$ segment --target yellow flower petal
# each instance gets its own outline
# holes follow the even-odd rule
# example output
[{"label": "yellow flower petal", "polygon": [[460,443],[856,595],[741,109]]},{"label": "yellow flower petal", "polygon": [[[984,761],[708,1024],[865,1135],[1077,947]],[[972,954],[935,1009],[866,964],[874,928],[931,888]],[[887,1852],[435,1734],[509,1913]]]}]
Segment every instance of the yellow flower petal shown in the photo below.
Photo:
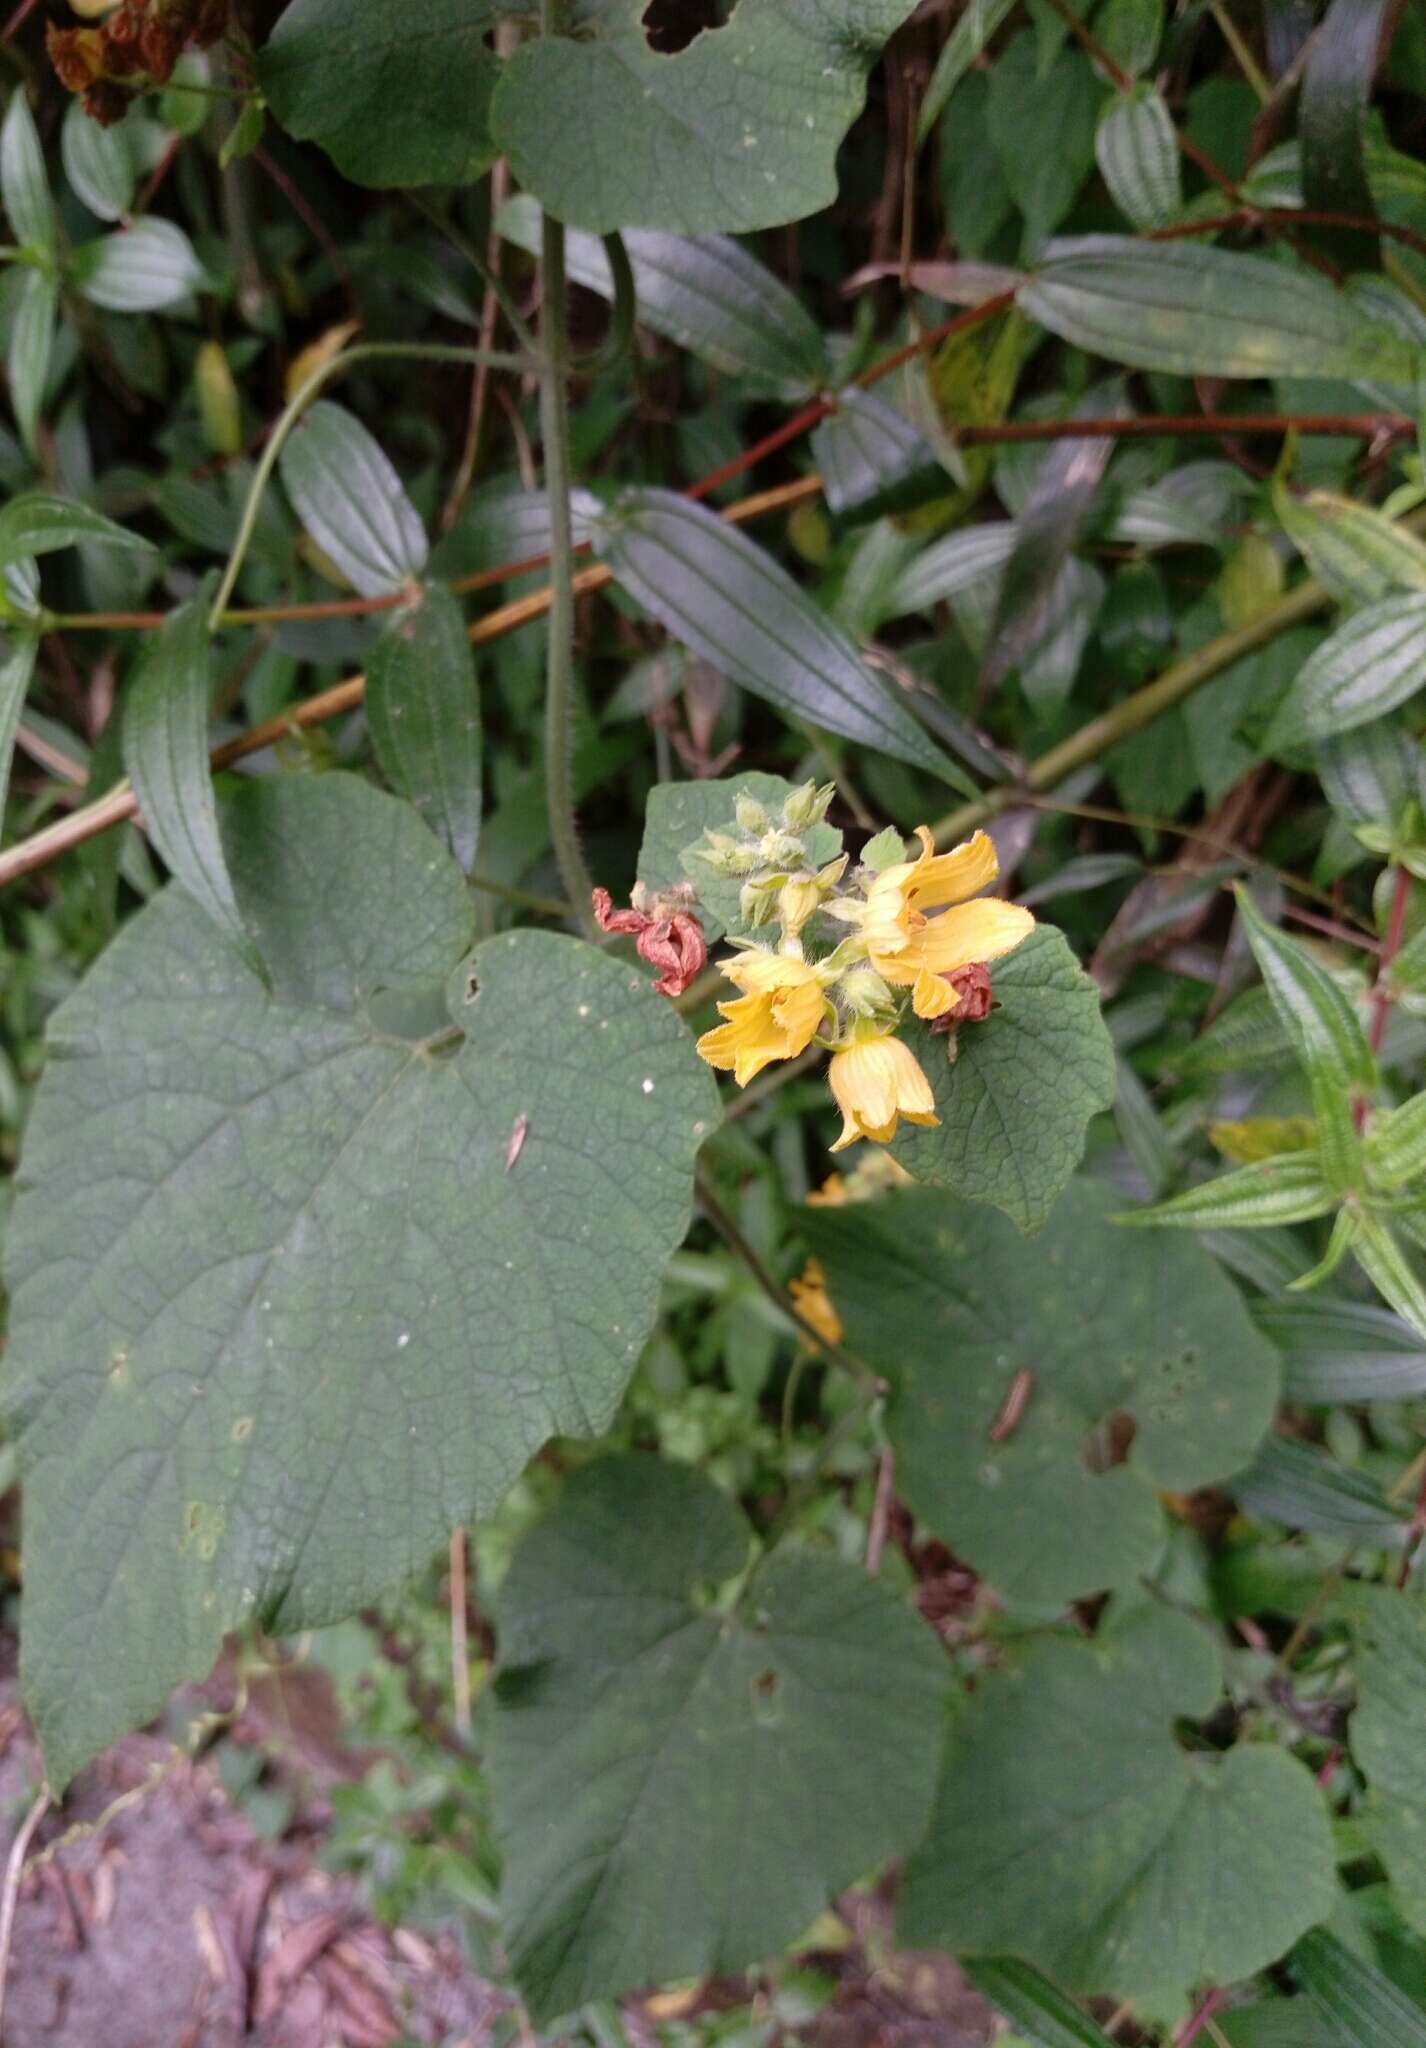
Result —
[{"label": "yellow flower petal", "polygon": [[998,860],[993,842],[985,831],[977,831],[972,838],[943,855],[934,855],[930,832],[923,826],[917,830],[923,842],[923,855],[913,870],[905,893],[913,908],[961,903],[976,895],[998,877]]},{"label": "yellow flower petal", "polygon": [[[900,986],[914,985],[923,973],[940,976],[964,966],[992,961],[1012,951],[1035,928],[1032,912],[994,898],[981,898],[958,905],[925,922],[904,947],[881,956],[873,947],[871,962],[886,980]],[[917,1005],[919,1015],[940,1014]]]},{"label": "yellow flower petal", "polygon": [[808,1259],[801,1275],[788,1282],[788,1292],[794,1306],[803,1319],[826,1341],[835,1345],[840,1343],[844,1334],[843,1325],[827,1291],[824,1271],[817,1259]]},{"label": "yellow flower petal", "polygon": [[829,1085],[843,1116],[843,1131],[830,1150],[837,1151],[864,1137],[884,1143],[894,1136],[900,1116],[918,1124],[931,1126],[939,1123],[929,1082],[910,1049],[899,1039],[887,1034],[863,1040],[833,1055],[829,1068]]},{"label": "yellow flower petal", "polygon": [[809,1045],[824,1017],[825,999],[819,977],[807,963],[786,956],[750,953],[721,964],[724,972],[750,992],[718,1007],[726,1022],[701,1036],[696,1049],[706,1062],[720,1070],[733,1072],[737,1085],[744,1086],[772,1061],[795,1057]]}]

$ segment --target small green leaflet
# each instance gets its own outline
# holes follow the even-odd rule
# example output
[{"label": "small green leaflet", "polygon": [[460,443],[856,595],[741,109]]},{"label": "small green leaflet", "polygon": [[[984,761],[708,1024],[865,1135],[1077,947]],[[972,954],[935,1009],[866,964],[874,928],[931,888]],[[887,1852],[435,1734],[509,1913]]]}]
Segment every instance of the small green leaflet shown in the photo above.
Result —
[{"label": "small green leaflet", "polygon": [[260,55],[259,80],[274,117],[298,139],[316,141],[354,183],[377,187],[463,184],[481,175],[495,154],[489,135],[489,103],[499,69],[489,41],[498,10],[482,0],[293,0]]},{"label": "small green leaflet", "polygon": [[1113,199],[1132,224],[1143,232],[1166,224],[1182,207],[1179,155],[1172,118],[1160,92],[1153,84],[1139,83],[1129,92],[1116,95],[1100,115],[1095,142],[1096,160]]},{"label": "small green leaflet", "polygon": [[493,938],[470,955],[472,912],[462,875],[409,806],[343,774],[244,781],[224,807],[224,840],[238,904],[273,980],[269,992],[191,897],[169,888],[133,920],[55,1016],[5,1249],[12,1310],[2,1395],[27,1484],[24,1689],[56,1788],[103,1746],[156,1711],[175,1684],[209,1669],[227,1632],[254,1620],[275,1631],[317,1625],[352,1612],[424,1564],[456,1525],[488,1513],[549,1435],[597,1435],[608,1427],[653,1321],[663,1264],[688,1227],[695,1151],[719,1118],[716,1091],[677,1015],[640,973],[575,940],[530,929]]},{"label": "small green leaflet", "polygon": [[1179,242],[1151,242],[1108,236],[1091,236],[1061,243],[1018,294],[1021,309],[1052,332],[1103,357],[1144,369],[1235,378],[1302,377],[1412,381],[1414,368],[1411,348],[1389,330],[1365,320],[1360,309],[1316,272],[1293,269],[1278,261]]},{"label": "small green leaflet", "polygon": [[1172,1721],[1210,1714],[1222,1691],[1217,1655],[1208,1631],[1183,1615],[1150,1604],[1108,1624],[1093,1643],[1043,1639],[979,1678],[950,1728],[939,1797],[929,1836],[907,1866],[898,1932],[905,1947],[945,1947],[959,1955],[1019,1956],[1067,1990],[1125,1998],[1154,2012],[1174,2008],[1196,1984],[1237,1982],[1279,1958],[1305,1930],[1332,1910],[1336,1894],[1332,1841],[1323,1803],[1309,1772],[1284,1751],[1260,1743],[1240,1744],[1225,1756],[1187,1753],[1173,1740]]},{"label": "small green leaflet", "polygon": [[501,1589],[497,1618],[499,1649],[489,1756],[502,1849],[505,1941],[534,2020],[541,2025],[592,2000],[679,1978],[729,1975],[793,1942],[840,1889],[920,1837],[933,1791],[948,1667],[932,1631],[863,1569],[812,1549],[778,1549],[759,1561],[739,1591],[729,1587],[748,1562],[750,1531],[735,1507],[706,1476],[644,1455],[605,1459],[573,1475],[553,1511],[524,1542]]},{"label": "small green leaflet", "polygon": [[460,605],[443,585],[426,585],[415,603],[393,613],[367,656],[366,710],[378,763],[394,790],[406,796],[468,874],[473,869],[482,813],[481,716],[475,664]]},{"label": "small green leaflet", "polygon": [[676,638],[737,684],[765,698],[787,714],[919,766],[965,793],[977,793],[960,770],[938,749],[892,689],[864,663],[846,635],[765,550],[703,506],[672,492],[643,488],[628,490],[594,531],[595,547],[621,585]]},{"label": "small green leaflet", "polygon": [[779,0],[739,0],[728,20],[675,54],[656,53],[646,37],[643,0],[613,0],[588,19],[586,38],[544,37],[524,41],[503,71],[490,113],[495,142],[510,158],[515,179],[560,220],[597,233],[653,227],[684,235],[748,231],[800,219],[834,201],[836,149],[864,103],[867,73],[885,41],[911,12],[911,0],[841,0],[831,9]]},{"label": "small green leaflet", "polygon": [[913,1020],[904,1031],[931,1083],[941,1124],[935,1128],[902,1127],[894,1143],[895,1154],[917,1179],[946,1186],[971,1199],[995,1204],[1028,1233],[1042,1226],[1083,1155],[1087,1127],[1094,1114],[1111,1107],[1118,1087],[1112,1045],[1101,1015],[1098,990],[1076,961],[1061,931],[1043,924],[992,970],[996,1006],[988,1018],[958,1030],[954,1063],[949,1060],[947,1040]]},{"label": "small green leaflet", "polygon": [[1379,599],[1345,620],[1310,656],[1279,706],[1266,742],[1274,752],[1345,732],[1383,717],[1415,696],[1426,682],[1426,588]]},{"label": "small green leaflet", "polygon": [[1125,1211],[1116,1219],[1125,1225],[1173,1226],[1196,1230],[1282,1226],[1326,1216],[1337,1206],[1338,1197],[1324,1181],[1320,1159],[1314,1150],[1279,1155],[1218,1176],[1167,1200],[1142,1209]]},{"label": "small green leaflet", "polygon": [[133,313],[160,311],[209,286],[206,274],[187,234],[171,221],[147,215],[129,227],[82,245],[75,253],[70,272],[81,293],[94,304],[111,311]]},{"label": "small green leaflet", "polygon": [[13,91],[0,132],[0,196],[16,243],[53,259],[59,244],[54,205],[49,190],[42,146],[29,106],[25,87],[21,84]]},{"label": "small green leaflet", "polygon": [[1426,590],[1426,545],[1410,530],[1371,507],[1318,489],[1298,498],[1280,477],[1273,479],[1273,507],[1284,530],[1311,571],[1339,602],[1370,605],[1401,590]]},{"label": "small green leaflet", "polygon": [[852,1352],[890,1381],[888,1432],[897,1453],[897,1489],[913,1511],[1010,1600],[1052,1604],[1132,1582],[1151,1569],[1164,1535],[1158,1492],[1191,1490],[1237,1471],[1269,1427],[1280,1381],[1276,1357],[1254,1329],[1233,1286],[1199,1245],[1173,1236],[1130,1249],[1110,1219],[1114,1196],[1099,1184],[1079,1180],[1068,1189],[1031,1248],[1006,1220],[933,1189],[897,1190],[872,1204],[808,1209],[802,1226],[824,1270]]},{"label": "small green leaflet", "polygon": [[25,448],[33,456],[36,451],[36,433],[48,382],[59,297],[58,279],[43,271],[31,268],[24,277],[12,326],[6,364],[11,401]]}]

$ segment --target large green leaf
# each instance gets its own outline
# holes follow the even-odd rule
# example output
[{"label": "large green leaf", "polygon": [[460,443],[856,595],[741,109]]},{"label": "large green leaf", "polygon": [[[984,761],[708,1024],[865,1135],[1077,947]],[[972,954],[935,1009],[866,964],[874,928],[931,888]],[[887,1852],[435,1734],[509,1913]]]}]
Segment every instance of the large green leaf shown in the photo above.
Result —
[{"label": "large green leaf", "polygon": [[1058,335],[1107,358],[1145,369],[1228,377],[1379,377],[1411,384],[1414,375],[1411,349],[1391,332],[1364,319],[1359,308],[1317,273],[1292,269],[1274,260],[1180,242],[1154,242],[1094,235],[1063,244],[1018,294],[1022,310]]},{"label": "large green leaf", "polygon": [[1335,1879],[1327,1816],[1309,1773],[1281,1749],[1241,1744],[1225,1756],[1187,1753],[1173,1740],[1173,1718],[1211,1713],[1222,1689],[1216,1652],[1207,1630],[1180,1614],[1150,1605],[1090,1644],[1059,1639],[1039,1642],[978,1682],[950,1731],[937,1809],[927,1841],[908,1865],[899,1932],[910,1946],[944,1946],[959,1954],[1019,1955],[1071,1990],[1118,1996],[1162,2012],[1200,1983],[1234,1983],[1273,1961],[1334,1905]]},{"label": "large green leaf", "polygon": [[377,759],[391,786],[411,801],[467,873],[473,868],[482,814],[482,737],[480,703],[474,658],[460,605],[443,585],[426,585],[415,603],[392,614],[367,657],[366,709]]},{"label": "large green leaf", "polygon": [[687,1227],[695,1150],[718,1116],[715,1091],[675,1013],[626,968],[575,940],[529,931],[493,938],[465,962],[472,919],[461,874],[408,806],[342,775],[248,783],[227,808],[225,840],[238,900],[273,980],[270,993],[184,892],[167,890],[131,924],[55,1016],[7,1247],[12,1305],[4,1400],[26,1472],[26,1604],[22,1675],[53,1783],[159,1706],[173,1684],[210,1666],[226,1631],[254,1619],[272,1628],[303,1627],[345,1614],[423,1563],[456,1523],[490,1512],[531,1453],[552,1433],[597,1434],[608,1425],[653,1317],[662,1263]]},{"label": "large green leaf", "polygon": [[500,1654],[489,1754],[504,1858],[505,1939],[533,2016],[540,2024],[593,1998],[682,1977],[729,1974],[788,1945],[844,1885],[919,1837],[933,1791],[947,1668],[934,1636],[875,1578],[828,1555],[779,1549],[761,1561],[733,1598],[717,1595],[747,1564],[750,1532],[732,1503],[705,1477],[643,1456],[598,1462],[572,1478],[554,1511],[523,1544],[502,1590],[498,1614]]},{"label": "large green leaf", "polygon": [[[1212,1257],[1187,1239],[1154,1238],[1131,1247],[1109,1219],[1115,1197],[1102,1185],[1080,1180],[1067,1191],[1031,1250],[1008,1221],[935,1189],[898,1190],[873,1204],[807,1210],[803,1227],[822,1265],[851,1350],[891,1382],[888,1430],[896,1449],[898,1490],[919,1517],[1008,1597],[1047,1604],[1130,1583],[1151,1568],[1165,1530],[1157,1492],[1189,1490],[1230,1476],[1250,1457],[1271,1420],[1280,1380],[1277,1360]],[[1030,1374],[1028,1399],[1013,1426],[992,1435],[1022,1374]]]},{"label": "large green leaf", "polygon": [[480,175],[494,155],[489,135],[489,105],[499,66],[488,41],[498,10],[484,0],[383,0],[292,0],[275,28],[259,62],[260,83],[276,119],[295,136],[320,143],[347,177],[362,185],[384,187],[463,183]]},{"label": "large green leaf", "polygon": [[[728,374],[750,376],[802,391],[828,376],[828,356],[821,330],[795,295],[745,247],[727,236],[686,237],[652,230],[629,230],[623,238],[634,276],[639,321]],[[612,301],[615,291],[608,258],[598,237],[575,229],[566,239],[566,266],[572,280]],[[541,219],[538,203],[524,193],[506,203],[496,220],[501,235],[534,256],[540,255]]]},{"label": "large green leaf", "polygon": [[896,1155],[918,1180],[943,1184],[974,1200],[994,1203],[1028,1232],[1042,1225],[1082,1157],[1088,1122],[1113,1104],[1117,1083],[1112,1046],[1102,1018],[1097,987],[1079,966],[1062,933],[1043,925],[992,969],[996,1006],[987,1019],[959,1029],[952,1061],[947,1041],[915,1021],[905,1032],[930,1080],[941,1122],[935,1129],[903,1125],[895,1143]]},{"label": "large green leaf", "polygon": [[864,103],[866,75],[886,39],[911,12],[911,0],[841,0],[824,7],[811,0],[739,0],[729,20],[671,56],[651,49],[644,24],[644,0],[613,0],[585,18],[589,35],[525,41],[504,70],[490,114],[497,145],[509,155],[517,181],[568,224],[603,233],[628,227],[662,228],[681,234],[750,230],[797,220],[836,199],[836,149]]},{"label": "large green leaf", "polygon": [[1418,1932],[1426,1932],[1426,1781],[1421,1758],[1422,1706],[1426,1685],[1426,1616],[1417,1600],[1405,1599],[1392,1587],[1360,1585],[1352,1587],[1349,1610],[1355,1642],[1358,1698],[1350,1723],[1351,1752],[1367,1779],[1368,1795],[1359,1819],[1388,1872],[1399,1908]]},{"label": "large green leaf", "polygon": [[976,794],[959,769],[937,748],[891,688],[863,662],[846,635],[765,550],[705,507],[667,490],[638,489],[625,492],[612,512],[595,527],[595,546],[620,584],[674,636],[730,679],[774,704],[785,713],[924,768],[954,786]]}]

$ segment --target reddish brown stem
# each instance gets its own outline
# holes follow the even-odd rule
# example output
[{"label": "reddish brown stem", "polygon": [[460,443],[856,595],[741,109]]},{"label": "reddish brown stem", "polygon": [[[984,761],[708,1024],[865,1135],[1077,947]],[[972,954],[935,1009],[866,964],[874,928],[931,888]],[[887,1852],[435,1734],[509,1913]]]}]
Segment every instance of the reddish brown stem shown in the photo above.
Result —
[{"label": "reddish brown stem", "polygon": [[1370,1045],[1374,1054],[1379,1054],[1385,1038],[1393,996],[1390,975],[1390,967],[1402,945],[1411,883],[1410,871],[1404,865],[1397,868],[1387,928],[1372,994],[1372,1008],[1370,1028]]},{"label": "reddish brown stem", "polygon": [[1226,2002],[1227,1993],[1221,1987],[1210,1990],[1193,2013],[1174,2036],[1174,2048],[1190,2048]]}]

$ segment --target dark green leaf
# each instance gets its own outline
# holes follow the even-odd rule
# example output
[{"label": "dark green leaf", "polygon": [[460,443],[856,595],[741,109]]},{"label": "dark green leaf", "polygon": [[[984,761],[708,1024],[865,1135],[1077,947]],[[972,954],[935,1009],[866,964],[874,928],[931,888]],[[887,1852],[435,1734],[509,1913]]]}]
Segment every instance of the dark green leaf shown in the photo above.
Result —
[{"label": "dark green leaf", "polygon": [[990,69],[986,125],[999,169],[1024,218],[1022,249],[1033,257],[1069,212],[1094,159],[1095,125],[1105,90],[1079,51],[1063,51],[1048,68],[1039,63],[1032,38],[1022,33],[1004,50]]},{"label": "dark green leaf", "polygon": [[195,596],[174,612],[146,647],[122,707],[124,767],[133,785],[147,831],[173,876],[242,952],[251,967],[258,965],[233,886],[221,838],[209,756],[209,733],[213,679],[208,617],[214,579],[208,578]]},{"label": "dark green leaf", "polygon": [[1265,1302],[1254,1308],[1254,1321],[1284,1355],[1284,1396],[1291,1401],[1317,1405],[1403,1399],[1426,1391],[1426,1345],[1405,1320],[1381,1307],[1320,1296]]},{"label": "dark green leaf", "polygon": [[[828,374],[827,352],[820,329],[794,294],[744,247],[725,235],[687,237],[651,230],[628,230],[623,237],[634,275],[639,321],[728,374],[754,376],[780,386],[804,389],[818,385]],[[612,301],[614,291],[608,259],[597,235],[573,230],[566,237],[566,264],[572,280]],[[497,221],[502,237],[538,256],[541,231],[538,203],[522,194],[502,207]]]},{"label": "dark green leaf", "polygon": [[1152,1207],[1124,1212],[1119,1220],[1125,1224],[1205,1230],[1222,1228],[1281,1226],[1325,1216],[1337,1206],[1338,1197],[1324,1180],[1321,1161],[1315,1150],[1278,1155],[1220,1175]]},{"label": "dark green leaf", "polygon": [[1280,479],[1274,481],[1273,504],[1284,530],[1314,575],[1340,602],[1371,605],[1402,590],[1426,590],[1426,545],[1404,526],[1370,507],[1320,490],[1297,498]]},{"label": "dark green leaf", "polygon": [[70,271],[78,288],[89,301],[110,311],[133,313],[158,311],[172,306],[206,286],[205,272],[186,233],[171,221],[146,215],[132,226],[82,245],[75,253]]},{"label": "dark green leaf", "polygon": [[1409,381],[1413,373],[1411,350],[1392,333],[1363,319],[1360,309],[1316,272],[1292,269],[1278,261],[1179,242],[1156,243],[1099,235],[1062,244],[1018,294],[1022,310],[1058,335],[1098,354],[1139,368],[1224,377],[1377,377]]},{"label": "dark green leaf", "polygon": [[56,1015],[6,1246],[12,1312],[3,1393],[26,1473],[25,1689],[56,1787],[99,1748],[156,1711],[176,1682],[208,1670],[226,1632],[254,1619],[275,1632],[318,1625],[360,1608],[445,1546],[451,1527],[490,1513],[531,1454],[552,1434],[597,1435],[608,1426],[654,1319],[662,1263],[687,1230],[695,1151],[719,1117],[715,1089],[672,1008],[626,967],[573,939],[529,930],[498,936],[465,961],[472,917],[462,876],[410,807],[340,774],[246,781],[226,806],[225,843],[238,901],[273,979],[269,993],[186,894],[168,889],[131,923]]},{"label": "dark green leaf", "polygon": [[1330,2024],[1340,2048],[1426,2048],[1426,2013],[1381,1972],[1358,1956],[1325,1927],[1316,1927],[1299,1942],[1292,1955],[1292,1969],[1313,2003]]},{"label": "dark green leaf", "polygon": [[34,671],[39,645],[38,635],[32,633],[18,633],[5,640],[0,658],[0,819],[3,815],[15,739],[25,699]]},{"label": "dark green leaf", "polygon": [[1408,1521],[1368,1477],[1337,1464],[1330,1456],[1303,1442],[1273,1434],[1265,1439],[1251,1467],[1233,1479],[1230,1490],[1249,1512],[1292,1528],[1310,1530],[1345,1543],[1389,1546],[1401,1542]]},{"label": "dark green leaf", "polygon": [[815,429],[812,438],[813,454],[823,478],[824,493],[829,509],[839,515],[854,511],[865,519],[946,491],[950,484],[934,448],[912,421],[879,395],[852,387],[836,394],[836,410]]},{"label": "dark green leaf", "polygon": [[317,141],[356,184],[380,187],[463,184],[481,175],[496,154],[489,133],[489,105],[500,68],[488,41],[498,10],[481,0],[367,0],[291,0],[259,59],[259,80],[275,118],[298,139]]},{"label": "dark green leaf", "polygon": [[677,1978],[727,1975],[787,1946],[844,1885],[917,1839],[933,1792],[947,1668],[933,1635],[874,1578],[823,1553],[777,1551],[762,1560],[731,1606],[710,1596],[745,1567],[751,1534],[731,1502],[704,1476],[642,1456],[601,1461],[573,1476],[554,1511],[523,1544],[500,1593],[499,1652],[490,1756],[503,1849],[505,1938],[533,2016],[540,2025],[595,1998]]},{"label": "dark green leaf", "polygon": [[98,545],[148,551],[153,544],[78,501],[50,493],[32,492],[10,500],[0,512],[0,566],[74,546]]},{"label": "dark green leaf", "polygon": [[1155,85],[1141,82],[1132,92],[1119,94],[1107,104],[1100,117],[1095,140],[1096,161],[1115,202],[1136,228],[1145,231],[1167,224],[1183,206],[1178,147],[1172,118],[1162,95]]},{"label": "dark green leaf", "polygon": [[963,1965],[965,1974],[990,2002],[1040,2048],[1113,2048],[1109,2038],[1067,1997],[1038,1972],[1014,1958],[967,1959]]},{"label": "dark green leaf", "polygon": [[481,716],[475,664],[460,605],[442,585],[427,585],[416,603],[393,614],[367,657],[366,709],[377,759],[391,786],[411,801],[467,874],[473,869],[482,811]]},{"label": "dark green leaf", "polygon": [[[1390,0],[1333,0],[1311,43],[1303,76],[1299,110],[1304,199],[1311,209],[1370,217],[1377,211],[1364,160],[1364,125]],[[1338,228],[1334,232],[1344,267],[1365,268],[1380,259],[1375,236]]]},{"label": "dark green leaf", "polygon": [[1368,1795],[1358,1818],[1387,1869],[1397,1903],[1418,1934],[1426,1930],[1426,1785],[1420,1765],[1421,1708],[1426,1678],[1426,1617],[1418,1600],[1404,1599],[1396,1589],[1359,1583],[1350,1588],[1350,1614],[1354,1638],[1358,1694],[1350,1725],[1352,1755],[1368,1780]]},{"label": "dark green leaf", "polygon": [[37,427],[48,381],[60,287],[54,277],[37,269],[24,275],[5,361],[11,401],[27,452],[35,453]]},{"label": "dark green leaf", "polygon": [[1266,739],[1275,751],[1335,735],[1379,719],[1414,697],[1426,681],[1426,590],[1418,590],[1374,602],[1346,620],[1310,656],[1281,703]]},{"label": "dark green leaf", "polygon": [[1014,521],[989,521],[948,534],[922,551],[898,577],[884,604],[885,617],[894,618],[910,612],[928,610],[937,604],[978,586],[997,591],[1004,568],[1016,546],[1017,528]]},{"label": "dark green leaf", "polygon": [[1173,1740],[1173,1717],[1208,1715],[1222,1684],[1212,1638],[1195,1621],[1152,1605],[1140,1608],[1094,1642],[1040,1641],[997,1670],[982,1674],[952,1727],[931,1835],[908,1865],[898,1932],[906,1946],[944,1946],[961,1955],[1018,1955],[1070,1990],[1112,1995],[1161,2010],[1202,1982],[1234,1983],[1273,1961],[1334,1904],[1335,1880],[1328,1820],[1309,1772],[1281,1749],[1241,1744],[1224,1756],[1184,1753]]},{"label": "dark green leaf", "polygon": [[959,83],[971,69],[991,36],[1010,14],[1016,0],[970,0],[970,4],[959,17],[944,45],[922,99],[918,115],[916,141],[918,148],[925,143]]},{"label": "dark green leaf", "polygon": [[648,227],[685,235],[750,230],[796,220],[829,204],[836,196],[835,157],[843,136],[864,103],[866,74],[885,40],[910,13],[909,0],[844,0],[834,13],[767,0],[740,0],[725,23],[671,56],[649,46],[641,0],[612,0],[588,20],[589,36],[528,39],[505,66],[490,116],[497,144],[510,158],[516,180],[566,223],[601,233]]},{"label": "dark green leaf", "polygon": [[311,406],[283,448],[280,464],[283,483],[302,522],[322,550],[361,596],[384,596],[420,576],[429,554],[425,531],[392,464],[364,426],[343,408],[326,401]]},{"label": "dark green leaf", "polygon": [[127,121],[106,127],[88,115],[80,99],[73,99],[67,109],[62,134],[63,167],[72,188],[85,207],[100,220],[117,222],[132,209],[141,167],[132,129]]},{"label": "dark green leaf", "polygon": [[974,793],[961,771],[938,750],[885,682],[864,664],[846,636],[761,547],[704,507],[668,491],[639,489],[626,492],[595,532],[595,546],[622,586],[676,638],[734,682],[775,704],[783,713],[920,766],[954,787]]},{"label": "dark green leaf", "polygon": [[1029,1232],[1042,1225],[1082,1157],[1087,1125],[1094,1114],[1111,1106],[1117,1089],[1113,1048],[1101,1015],[1097,987],[1081,969],[1060,931],[1042,925],[992,970],[996,1005],[989,1017],[959,1030],[955,1061],[949,1062],[947,1040],[914,1023],[906,1032],[931,1082],[941,1125],[928,1129],[903,1125],[894,1145],[895,1154],[917,1179],[942,1184],[971,1199],[993,1203]]},{"label": "dark green leaf", "polygon": [[[1280,1382],[1276,1357],[1254,1330],[1236,1291],[1206,1252],[1187,1239],[1153,1239],[1132,1253],[1110,1219],[1112,1191],[1082,1180],[1068,1188],[1030,1253],[1010,1223],[931,1188],[894,1191],[872,1204],[808,1209],[801,1225],[822,1265],[851,1350],[891,1382],[888,1432],[897,1453],[897,1490],[916,1515],[1009,1599],[1052,1606],[1106,1588],[1127,1586],[1152,1569],[1164,1532],[1159,1490],[1191,1490],[1237,1471],[1270,1424]],[[1028,1396],[1013,1426],[996,1435],[1020,1374],[1032,1376]],[[1113,1463],[1116,1426],[1132,1439],[1127,1455]]]}]

